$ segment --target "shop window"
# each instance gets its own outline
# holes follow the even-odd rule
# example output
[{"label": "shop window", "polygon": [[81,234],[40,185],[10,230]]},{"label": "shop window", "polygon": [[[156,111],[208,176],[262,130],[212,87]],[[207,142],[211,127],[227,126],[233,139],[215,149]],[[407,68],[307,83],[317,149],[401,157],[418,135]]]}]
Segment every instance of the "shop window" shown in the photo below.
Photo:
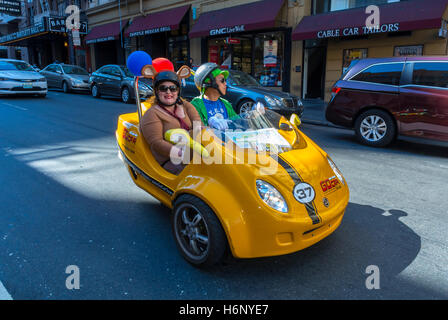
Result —
[{"label": "shop window", "polygon": [[168,41],[168,59],[173,62],[176,70],[180,68],[181,66],[189,64],[188,41],[188,28],[187,23],[183,22],[180,26],[180,28],[176,30],[172,30],[169,34]]},{"label": "shop window", "polygon": [[415,63],[414,65],[412,83],[417,85],[437,87],[446,88],[448,87],[448,62],[423,62],[421,63]]},{"label": "shop window", "polygon": [[255,36],[254,65],[254,71],[253,75],[262,86],[275,87],[281,87],[283,79],[283,68],[284,46],[284,38],[282,32],[261,34]]},{"label": "shop window", "polygon": [[394,56],[400,57],[403,56],[422,56],[423,54],[423,45],[418,45],[416,46],[396,46],[394,49]]},{"label": "shop window", "polygon": [[397,86],[399,85],[404,63],[388,63],[384,64],[378,64],[370,67],[350,79],[352,80],[382,84],[393,85]]},{"label": "shop window", "polygon": [[351,63],[355,60],[357,60],[367,58],[367,49],[344,49],[343,54],[343,74],[345,74],[348,70],[354,63]]}]

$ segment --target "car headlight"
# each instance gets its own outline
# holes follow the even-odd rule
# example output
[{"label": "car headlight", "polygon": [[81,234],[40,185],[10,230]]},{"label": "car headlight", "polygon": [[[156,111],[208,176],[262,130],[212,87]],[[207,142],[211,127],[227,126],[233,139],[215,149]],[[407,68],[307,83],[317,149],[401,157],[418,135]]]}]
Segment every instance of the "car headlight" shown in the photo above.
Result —
[{"label": "car headlight", "polygon": [[271,106],[276,106],[277,104],[277,102],[272,98],[268,96],[264,96],[265,99],[267,103]]},{"label": "car headlight", "polygon": [[288,213],[288,207],[286,202],[278,190],[270,184],[262,180],[256,180],[256,185],[258,193],[261,199],[269,206],[274,209],[283,213]]},{"label": "car headlight", "polygon": [[46,78],[41,78],[37,80],[40,82],[46,82]]},{"label": "car headlight", "polygon": [[71,79],[73,85],[77,85],[78,83],[78,85],[83,83],[83,81],[81,80],[75,79]]},{"label": "car headlight", "polygon": [[330,157],[327,156],[327,160],[330,166],[337,177],[342,184],[345,185],[345,181],[343,177],[341,172],[330,158]]}]

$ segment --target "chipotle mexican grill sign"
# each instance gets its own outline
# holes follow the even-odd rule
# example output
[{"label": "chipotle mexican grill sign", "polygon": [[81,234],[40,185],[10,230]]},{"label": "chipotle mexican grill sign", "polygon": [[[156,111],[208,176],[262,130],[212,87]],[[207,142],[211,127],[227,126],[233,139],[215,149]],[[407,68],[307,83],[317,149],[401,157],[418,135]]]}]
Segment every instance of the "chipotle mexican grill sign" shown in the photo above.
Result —
[{"label": "chipotle mexican grill sign", "polygon": [[317,31],[317,38],[332,38],[346,36],[354,36],[374,34],[381,33],[396,32],[400,30],[400,26],[398,22],[393,24],[383,24],[376,27],[365,27],[367,26],[359,27],[350,27]]}]

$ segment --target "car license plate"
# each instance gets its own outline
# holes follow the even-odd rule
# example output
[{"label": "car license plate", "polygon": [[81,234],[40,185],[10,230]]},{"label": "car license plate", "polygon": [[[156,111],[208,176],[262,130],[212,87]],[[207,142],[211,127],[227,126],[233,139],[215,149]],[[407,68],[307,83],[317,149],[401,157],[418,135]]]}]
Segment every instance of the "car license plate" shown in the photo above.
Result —
[{"label": "car license plate", "polygon": [[26,89],[32,89],[33,86],[32,83],[25,83],[24,85],[23,83],[23,88]]}]

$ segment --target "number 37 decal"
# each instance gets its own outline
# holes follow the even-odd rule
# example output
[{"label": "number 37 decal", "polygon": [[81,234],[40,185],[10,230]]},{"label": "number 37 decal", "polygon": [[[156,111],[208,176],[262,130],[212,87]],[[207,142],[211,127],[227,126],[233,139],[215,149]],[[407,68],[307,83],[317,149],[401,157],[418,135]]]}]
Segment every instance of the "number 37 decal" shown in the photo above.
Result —
[{"label": "number 37 decal", "polygon": [[315,192],[312,186],[306,183],[301,182],[303,183],[300,183],[295,186],[293,191],[295,199],[299,202],[303,204],[308,203],[313,201],[315,197]]}]

